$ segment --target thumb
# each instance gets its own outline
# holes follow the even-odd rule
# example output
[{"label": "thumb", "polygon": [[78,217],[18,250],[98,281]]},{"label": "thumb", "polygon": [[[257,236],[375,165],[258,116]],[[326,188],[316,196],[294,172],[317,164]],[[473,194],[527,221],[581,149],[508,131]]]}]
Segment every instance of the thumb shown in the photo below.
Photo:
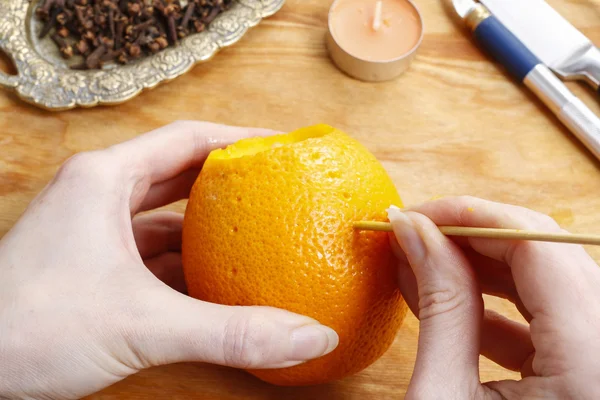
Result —
[{"label": "thumb", "polygon": [[[480,329],[483,312],[482,296],[473,271],[466,258],[455,243],[442,234],[434,223],[423,215],[412,212],[403,213],[400,209],[393,207],[388,210],[388,216],[399,244],[406,256],[416,279],[418,295],[418,316],[420,324],[417,358],[408,393],[419,398],[434,398],[441,393],[432,393],[433,387],[444,391],[444,398],[474,398],[473,393],[467,393],[463,391],[473,391],[480,386],[478,365],[479,359]],[[449,388],[456,393],[448,393]]]},{"label": "thumb", "polygon": [[254,306],[250,307],[226,306],[200,301],[171,290],[164,287],[165,292],[152,297],[160,301],[153,301],[147,317],[142,320],[134,329],[132,344],[135,353],[140,355],[142,367],[146,367],[179,362],[204,362],[245,369],[272,368],[290,367],[327,354],[334,350],[338,344],[338,336],[336,332],[313,319],[275,308]]}]

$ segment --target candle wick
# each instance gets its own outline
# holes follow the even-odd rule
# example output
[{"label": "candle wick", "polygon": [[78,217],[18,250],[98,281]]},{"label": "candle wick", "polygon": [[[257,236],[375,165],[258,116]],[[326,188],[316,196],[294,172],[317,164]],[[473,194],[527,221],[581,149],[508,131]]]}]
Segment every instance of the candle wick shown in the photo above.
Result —
[{"label": "candle wick", "polygon": [[375,10],[372,27],[374,31],[378,32],[377,31],[381,29],[382,21],[382,12],[383,0],[378,0],[375,6]]}]

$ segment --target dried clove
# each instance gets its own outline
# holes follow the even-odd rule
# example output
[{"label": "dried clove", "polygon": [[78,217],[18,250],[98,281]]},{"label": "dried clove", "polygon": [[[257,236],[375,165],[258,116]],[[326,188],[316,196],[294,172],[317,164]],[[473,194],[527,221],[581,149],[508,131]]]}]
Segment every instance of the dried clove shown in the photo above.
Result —
[{"label": "dried clove", "polygon": [[117,61],[122,64],[126,64],[130,61],[129,60],[125,52],[123,52],[117,57]]},{"label": "dried clove", "polygon": [[205,24],[201,21],[200,20],[196,20],[195,22],[194,20],[194,25],[196,32],[203,32],[205,29]]},{"label": "dried clove", "polygon": [[218,15],[221,11],[220,8],[214,7],[210,12],[203,20],[202,22],[206,25],[210,24]]},{"label": "dried clove", "polygon": [[133,26],[133,31],[135,32],[139,32],[143,31],[153,25],[157,23],[156,22],[154,18],[151,18],[146,21]]},{"label": "dried clove", "polygon": [[51,39],[55,42],[58,47],[61,54],[64,58],[69,58],[73,56],[73,50],[72,46],[67,43],[58,33],[55,33],[51,35]]},{"label": "dried clove", "polygon": [[116,24],[115,38],[115,49],[117,50],[121,49],[121,43],[123,35],[124,26],[125,26],[123,21],[119,20]]},{"label": "dried clove", "polygon": [[90,49],[90,48],[87,41],[84,39],[82,39],[76,43],[75,48],[80,55],[86,55],[89,53]]},{"label": "dried clove", "polygon": [[98,67],[99,66],[101,57],[103,56],[106,51],[106,47],[103,44],[98,47],[87,57],[85,62],[88,69],[94,69]]},{"label": "dried clove", "polygon": [[171,43],[176,43],[177,41],[177,37],[175,20],[175,16],[170,14],[167,18],[168,28],[168,36]]},{"label": "dried clove", "polygon": [[154,15],[154,8],[151,6],[147,6],[142,9],[141,16],[142,18],[149,19],[153,17]]},{"label": "dried clove", "polygon": [[53,5],[55,1],[56,0],[44,0],[36,10],[36,15],[38,15],[38,17],[48,17],[50,10]]},{"label": "dried clove", "polygon": [[110,9],[108,13],[108,15],[109,29],[111,34],[111,38],[115,39],[115,33],[116,35],[115,29],[114,14],[114,10],[112,9]]},{"label": "dried clove", "polygon": [[168,42],[165,37],[161,37],[163,36],[159,37],[154,41],[160,46],[160,49],[164,49],[164,48],[168,47]]},{"label": "dried clove", "polygon": [[140,4],[141,3],[134,2],[130,2],[127,7],[128,7],[128,14],[132,17],[138,16],[141,12],[142,8]]},{"label": "dried clove", "polygon": [[88,30],[87,32],[86,30],[82,36],[82,38],[83,38],[93,43],[95,41],[96,37],[96,36],[94,33],[94,32]]},{"label": "dried clove", "polygon": [[196,7],[196,3],[192,2],[190,3],[189,3],[186,9],[186,11],[180,25],[182,28],[187,30],[187,27]]},{"label": "dried clove", "polygon": [[134,58],[135,58],[139,57],[141,53],[141,49],[139,45],[137,44],[133,44],[129,47],[128,51],[129,55]]},{"label": "dried clove", "polygon": [[127,13],[128,9],[128,6],[129,0],[120,0],[119,3],[119,8],[120,10],[123,14]]},{"label": "dried clove", "polygon": [[103,64],[114,62],[114,60],[119,58],[124,51],[124,49],[120,49],[122,50],[110,50],[101,57],[100,58],[100,65],[105,65]]},{"label": "dried clove", "polygon": [[70,32],[69,31],[66,27],[62,26],[62,27],[58,29],[56,33],[61,37],[64,38],[68,37]]},{"label": "dried clove", "polygon": [[56,18],[61,10],[54,8],[48,18],[48,19],[40,32],[39,37],[40,39],[43,38],[49,33],[56,23]]},{"label": "dried clove", "polygon": [[157,41],[154,41],[150,43],[149,42],[148,47],[152,53],[157,53],[161,48]]},{"label": "dried clove", "polygon": [[108,63],[118,63],[125,64],[146,55],[157,53],[193,33],[202,32],[223,11],[231,6],[234,0],[188,0],[183,7],[179,0],[41,0],[35,11],[35,16],[43,23],[39,33],[40,38],[49,35],[63,57],[69,59],[75,55],[84,58],[84,61],[70,67],[74,69],[92,69],[99,68]]},{"label": "dried clove", "polygon": [[65,9],[64,8],[56,17],[56,22],[60,25],[64,26],[68,21],[70,21],[73,15],[72,11]]}]

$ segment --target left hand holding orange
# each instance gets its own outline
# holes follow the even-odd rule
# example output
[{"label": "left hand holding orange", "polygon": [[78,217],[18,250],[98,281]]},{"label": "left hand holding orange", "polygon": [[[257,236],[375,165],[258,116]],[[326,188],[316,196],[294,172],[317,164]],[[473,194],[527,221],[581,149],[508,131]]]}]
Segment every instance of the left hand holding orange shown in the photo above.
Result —
[{"label": "left hand holding orange", "polygon": [[0,398],[33,398],[76,399],[95,392],[146,367],[184,361],[200,361],[239,367],[272,367],[319,356],[314,350],[329,351],[337,345],[337,333],[312,319],[273,308],[220,306],[192,299],[167,286],[162,280],[179,289],[184,288],[180,257],[182,216],[163,212],[136,217],[139,212],[154,209],[186,197],[209,151],[245,137],[272,134],[265,130],[228,127],[206,123],[180,122],[104,150],[79,154],[66,162],[52,181],[32,203],[22,217],[0,243]]}]

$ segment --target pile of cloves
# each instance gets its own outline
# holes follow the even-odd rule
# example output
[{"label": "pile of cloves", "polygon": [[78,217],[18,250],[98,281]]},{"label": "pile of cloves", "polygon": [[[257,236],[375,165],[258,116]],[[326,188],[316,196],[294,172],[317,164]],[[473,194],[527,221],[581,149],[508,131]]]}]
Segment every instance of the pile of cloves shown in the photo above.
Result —
[{"label": "pile of cloves", "polygon": [[234,0],[189,0],[183,7],[180,0],[41,0],[35,14],[43,23],[38,37],[43,38],[49,35],[59,49],[62,56],[67,59],[77,56],[83,57],[83,62],[70,67],[76,69],[97,69],[108,63],[126,64],[131,61],[147,55],[156,53],[193,33],[201,32],[223,11],[229,8]]}]

